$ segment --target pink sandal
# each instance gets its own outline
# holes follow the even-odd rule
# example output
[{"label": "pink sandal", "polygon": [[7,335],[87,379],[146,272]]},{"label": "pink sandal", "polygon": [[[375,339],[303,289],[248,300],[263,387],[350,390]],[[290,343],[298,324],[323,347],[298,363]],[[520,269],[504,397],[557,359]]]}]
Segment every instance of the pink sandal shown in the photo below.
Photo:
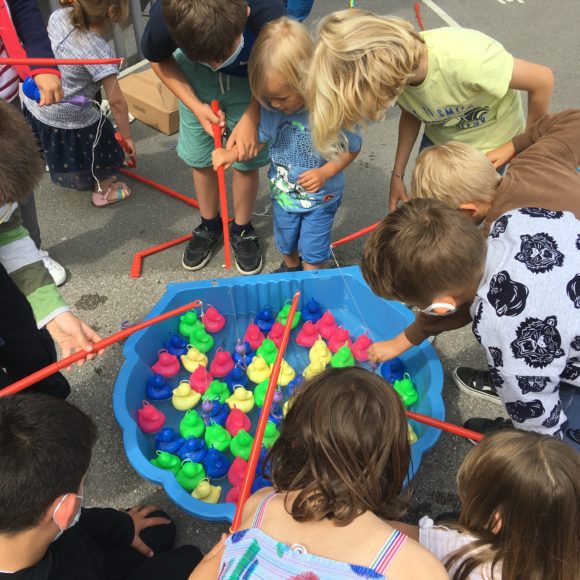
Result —
[{"label": "pink sandal", "polygon": [[125,183],[115,181],[109,185],[105,191],[101,192],[93,192],[92,201],[93,205],[100,208],[117,203],[126,199],[131,195],[131,191]]}]

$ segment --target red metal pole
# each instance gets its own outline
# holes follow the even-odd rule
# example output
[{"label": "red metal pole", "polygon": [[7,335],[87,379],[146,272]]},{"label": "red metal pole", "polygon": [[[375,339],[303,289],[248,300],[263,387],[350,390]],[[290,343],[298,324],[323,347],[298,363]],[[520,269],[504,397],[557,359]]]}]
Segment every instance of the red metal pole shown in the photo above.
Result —
[{"label": "red metal pole", "polygon": [[415,12],[419,27],[423,31],[425,30],[422,19],[421,14],[421,10],[420,3],[416,1],[415,6]]},{"label": "red metal pole", "polygon": [[438,420],[428,416],[410,411],[406,411],[406,415],[410,418],[416,421],[465,438],[480,442],[484,437],[484,435],[478,432],[467,429],[444,421]]},{"label": "red metal pole", "polygon": [[332,243],[331,244],[331,249],[341,245],[363,236],[373,231],[381,222],[379,221],[358,231],[348,235]]},{"label": "red metal pole", "polygon": [[[230,243],[229,225],[225,176],[225,170],[221,166],[217,171],[219,191],[221,215],[223,232],[225,265],[227,269],[231,269]],[[214,138],[214,145],[216,149],[222,147],[222,129],[219,125],[213,124],[212,126]],[[217,115],[220,109],[218,100],[213,100],[211,103],[211,110]]]},{"label": "red metal pole", "polygon": [[165,250],[169,248],[180,244],[191,239],[193,234],[189,234],[149,248],[135,253],[130,274],[131,278],[139,278],[141,275],[143,258]]},{"label": "red metal pole", "polygon": [[293,298],[290,310],[284,330],[279,350],[270,375],[267,389],[262,410],[259,419],[253,444],[248,461],[248,465],[237,505],[235,514],[230,531],[233,533],[239,529],[244,505],[249,495],[254,479],[265,429],[268,419],[273,398],[283,358],[290,336],[292,322],[297,309],[300,292],[296,292]]},{"label": "red metal pole", "polygon": [[5,57],[0,59],[0,65],[24,65],[35,66],[52,65],[87,65],[110,64],[123,64],[123,58],[86,59],[65,59],[43,58],[15,58]]},{"label": "red metal pole", "polygon": [[122,330],[103,339],[94,344],[92,353],[81,350],[34,373],[12,384],[0,391],[0,397],[12,395],[21,391],[71,365],[85,358],[91,354],[96,353],[126,338],[136,332],[191,309],[198,307],[202,304],[200,300],[197,300],[158,316]]}]

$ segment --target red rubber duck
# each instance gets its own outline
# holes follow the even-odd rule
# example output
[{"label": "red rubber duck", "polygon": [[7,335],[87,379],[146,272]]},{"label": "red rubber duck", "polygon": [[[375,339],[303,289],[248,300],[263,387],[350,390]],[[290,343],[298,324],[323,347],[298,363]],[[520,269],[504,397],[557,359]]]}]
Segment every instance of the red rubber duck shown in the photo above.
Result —
[{"label": "red rubber duck", "polygon": [[212,333],[216,333],[221,331],[224,327],[226,323],[225,317],[214,307],[210,306],[205,312],[202,316],[202,321],[204,325],[207,332]]},{"label": "red rubber duck", "polygon": [[137,422],[140,429],[145,433],[154,433],[160,430],[163,426],[165,422],[165,415],[155,407],[147,401],[143,401],[143,407],[137,411]]},{"label": "red rubber duck", "polygon": [[232,486],[235,487],[241,485],[245,476],[247,469],[248,462],[240,457],[236,457],[232,463],[228,472],[228,479]]},{"label": "red rubber duck", "polygon": [[214,379],[214,377],[204,366],[200,365],[195,370],[190,376],[189,380],[191,389],[199,393],[203,394],[208,388],[210,384]]},{"label": "red rubber duck", "polygon": [[236,436],[239,430],[242,429],[249,432],[252,426],[251,421],[248,416],[239,409],[234,407],[230,412],[226,420],[225,426],[228,431],[232,436],[232,437]]},{"label": "red rubber duck", "polygon": [[296,343],[301,346],[309,348],[313,346],[317,339],[319,338],[320,334],[313,322],[307,321],[303,325],[296,338]]},{"label": "red rubber duck", "polygon": [[358,362],[364,362],[368,360],[368,354],[367,352],[369,347],[373,342],[366,333],[361,335],[356,339],[351,348],[353,354],[355,358]]},{"label": "red rubber duck", "polygon": [[234,361],[231,354],[227,351],[221,349],[218,349],[210,366],[210,371],[213,376],[219,378],[224,377],[230,373],[233,369],[235,365]]},{"label": "red rubber duck", "polygon": [[328,341],[328,346],[331,352],[336,353],[340,348],[346,344],[349,348],[353,345],[348,330],[341,326],[337,328]]},{"label": "red rubber duck", "polygon": [[328,340],[334,334],[338,327],[334,317],[330,311],[326,311],[323,315],[321,319],[316,323],[316,327],[319,333],[323,338]]},{"label": "red rubber duck", "polygon": [[272,328],[268,334],[268,338],[274,342],[279,349],[280,347],[284,330],[284,326],[281,323],[275,322]]},{"label": "red rubber duck", "polygon": [[166,378],[174,377],[180,370],[180,363],[178,357],[164,350],[159,351],[158,361],[151,367],[154,373],[158,374]]},{"label": "red rubber duck", "polygon": [[264,335],[259,328],[255,323],[248,324],[248,326],[244,335],[243,340],[249,342],[251,350],[257,350],[265,339]]}]

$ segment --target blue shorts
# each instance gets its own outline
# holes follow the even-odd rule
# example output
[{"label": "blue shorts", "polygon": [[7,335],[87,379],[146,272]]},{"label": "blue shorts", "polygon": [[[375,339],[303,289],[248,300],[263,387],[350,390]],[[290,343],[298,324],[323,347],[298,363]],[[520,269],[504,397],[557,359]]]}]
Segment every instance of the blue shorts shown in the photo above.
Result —
[{"label": "blue shorts", "polygon": [[341,196],[338,200],[326,203],[309,212],[287,212],[274,200],[273,205],[274,236],[277,248],[284,255],[289,255],[297,250],[304,261],[310,264],[318,264],[327,260],[330,256],[330,249],[333,220],[341,201]]}]

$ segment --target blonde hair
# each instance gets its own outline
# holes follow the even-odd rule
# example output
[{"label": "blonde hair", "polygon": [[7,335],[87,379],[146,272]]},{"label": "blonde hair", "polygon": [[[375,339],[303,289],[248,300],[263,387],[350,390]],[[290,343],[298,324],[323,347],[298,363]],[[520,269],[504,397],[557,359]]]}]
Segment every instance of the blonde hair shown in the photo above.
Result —
[{"label": "blonde hair", "polygon": [[281,17],[263,27],[258,38],[252,48],[251,56],[248,65],[248,72],[250,85],[253,95],[263,107],[269,108],[269,104],[264,97],[264,88],[267,81],[274,74],[278,74],[291,89],[304,96],[304,79],[314,51],[314,43],[310,34],[303,24],[285,17]]},{"label": "blonde hair", "polygon": [[307,100],[314,144],[317,150],[329,157],[340,149],[342,129],[352,130],[366,119],[376,121],[384,116],[384,111],[400,93],[420,63],[424,42],[409,22],[395,17],[383,17],[358,9],[349,9],[330,14],[321,20],[317,28],[318,42],[314,52],[307,83]]},{"label": "blonde hair", "polygon": [[417,158],[411,181],[411,193],[412,197],[436,199],[456,209],[460,204],[472,201],[490,202],[502,178],[485,155],[474,147],[464,143],[452,141],[448,143],[430,147],[424,150]]},{"label": "blonde hair", "polygon": [[60,0],[61,5],[67,7],[71,7],[70,19],[73,27],[82,30],[88,30],[92,26],[98,26],[109,23],[120,23],[128,16],[128,0]]},{"label": "blonde hair", "polygon": [[462,505],[459,528],[479,538],[453,553],[445,563],[448,570],[455,565],[457,569],[452,576],[453,580],[467,580],[477,567],[489,563],[501,580],[535,580],[554,579],[579,580],[580,573],[580,455],[565,443],[555,438],[525,431],[505,430],[488,436],[468,453],[461,466],[458,475],[458,487]]}]

